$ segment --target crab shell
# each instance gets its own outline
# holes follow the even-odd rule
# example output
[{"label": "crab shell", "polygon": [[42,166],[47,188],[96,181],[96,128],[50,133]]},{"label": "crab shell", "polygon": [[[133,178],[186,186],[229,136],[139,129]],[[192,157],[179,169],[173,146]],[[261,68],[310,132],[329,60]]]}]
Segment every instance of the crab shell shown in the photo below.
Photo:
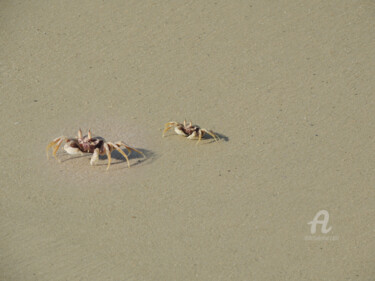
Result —
[{"label": "crab shell", "polygon": [[[186,137],[189,139],[196,139],[199,137],[199,133],[200,129],[198,126],[192,126],[184,127],[183,125],[179,125],[174,128],[175,132],[179,135],[181,135]],[[202,136],[204,135],[204,131],[201,131]]]},{"label": "crab shell", "polygon": [[89,139],[86,137],[82,139],[68,139],[66,144],[64,145],[64,149],[67,153],[72,155],[77,154],[78,150],[82,152],[83,153],[94,153],[95,149],[99,147],[99,153],[101,154],[105,154],[104,147],[104,141],[103,139],[95,138]]}]

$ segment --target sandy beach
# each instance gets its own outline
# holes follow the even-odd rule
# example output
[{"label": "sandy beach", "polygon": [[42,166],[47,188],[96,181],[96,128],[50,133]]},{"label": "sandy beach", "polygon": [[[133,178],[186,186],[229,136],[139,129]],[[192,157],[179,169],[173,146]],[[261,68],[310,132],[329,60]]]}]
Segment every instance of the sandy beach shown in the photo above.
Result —
[{"label": "sandy beach", "polygon": [[[373,1],[320,0],[312,1],[87,1],[4,1],[0,2],[0,68],[1,154],[0,174],[0,281],[121,280],[147,281],[156,280],[232,280],[375,280],[375,122],[374,107],[375,7]],[[131,168],[118,152],[113,152],[113,163],[107,172],[107,158],[102,156],[97,166],[90,166],[90,155],[74,157],[60,149],[57,155],[60,161],[46,157],[45,146],[57,136],[75,137],[79,128],[111,141],[123,141],[145,153],[145,159],[133,152],[130,157]],[[171,121],[182,122],[186,119],[218,134],[221,138],[218,143],[209,138],[202,140],[200,144],[177,135],[171,130],[162,138],[164,123]]]}]

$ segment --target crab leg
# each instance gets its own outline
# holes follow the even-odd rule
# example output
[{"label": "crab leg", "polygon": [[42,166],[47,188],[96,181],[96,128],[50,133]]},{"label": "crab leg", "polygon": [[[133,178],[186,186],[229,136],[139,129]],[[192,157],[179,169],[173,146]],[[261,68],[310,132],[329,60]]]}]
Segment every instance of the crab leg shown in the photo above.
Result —
[{"label": "crab leg", "polygon": [[130,165],[128,157],[124,152],[124,151],[119,148],[116,144],[109,142],[108,141],[108,145],[112,146],[114,148],[119,152],[125,157],[129,168],[130,168]]},{"label": "crab leg", "polygon": [[47,159],[49,159],[49,155],[48,153],[50,148],[54,146],[61,138],[62,137],[59,137],[55,139],[47,145],[46,150]]},{"label": "crab leg", "polygon": [[201,140],[203,134],[202,130],[199,130],[198,136],[198,140],[196,144],[197,146],[198,144]]},{"label": "crab leg", "polygon": [[174,126],[175,126],[179,123],[175,122],[169,122],[165,124],[165,128],[163,132],[163,135],[162,135],[164,138],[165,133]]},{"label": "crab leg", "polygon": [[132,150],[139,153],[140,154],[145,158],[145,157],[144,153],[134,148],[127,145],[121,141],[119,141],[115,143],[116,145],[120,147],[120,146],[124,146],[128,151],[129,152],[128,156],[129,156]]},{"label": "crab leg", "polygon": [[213,137],[215,141],[218,141],[218,137],[212,132],[208,130],[204,129],[202,129],[203,132],[208,134],[212,137]]},{"label": "crab leg", "polygon": [[53,156],[57,159],[58,159],[56,155],[57,152],[61,145],[64,140],[66,140],[65,136],[64,138],[60,139],[56,145],[53,151]]},{"label": "crab leg", "polygon": [[111,152],[107,143],[105,143],[104,146],[105,150],[108,160],[108,165],[106,170],[108,170],[110,166],[111,162]]},{"label": "crab leg", "polygon": [[172,125],[168,127],[165,127],[165,129],[163,131],[162,137],[164,137],[166,132],[173,127]]},{"label": "crab leg", "polygon": [[[55,139],[47,145],[46,149],[47,159],[49,158],[48,152],[50,148],[55,146],[56,144],[60,142],[61,143],[57,146],[60,146],[62,141],[67,138],[63,137],[65,136],[61,136]],[[54,150],[54,156],[56,159],[55,153],[56,155],[55,148]]]},{"label": "crab leg", "polygon": [[132,150],[132,148],[126,145],[122,142],[121,141],[117,141],[116,143],[115,141],[115,145],[117,145],[119,147],[124,146],[127,150],[129,154],[126,156],[130,156],[130,155],[132,151],[131,148]]}]

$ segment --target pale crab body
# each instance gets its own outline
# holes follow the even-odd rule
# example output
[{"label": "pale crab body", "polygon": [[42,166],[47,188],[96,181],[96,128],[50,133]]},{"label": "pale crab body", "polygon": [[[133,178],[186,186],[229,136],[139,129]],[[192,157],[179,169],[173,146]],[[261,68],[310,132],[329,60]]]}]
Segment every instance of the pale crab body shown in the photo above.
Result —
[{"label": "pale crab body", "polygon": [[[111,151],[116,150],[122,154],[125,158],[128,164],[128,167],[130,167],[128,156],[130,155],[131,151],[135,151],[144,156],[142,152],[134,148],[127,145],[121,141],[118,141],[114,143],[108,142],[104,139],[100,137],[92,137],[90,129],[87,136],[82,136],[82,131],[79,129],[77,138],[68,138],[64,136],[58,137],[48,144],[46,150],[48,159],[48,152],[50,148],[53,148],[53,156],[57,159],[56,154],[62,143],[65,141],[64,149],[68,154],[73,155],[81,155],[85,153],[93,154],[90,161],[90,165],[96,165],[99,160],[99,155],[107,155],[108,163],[107,170],[110,166],[111,162]],[[120,149],[121,145],[125,147],[129,153],[127,156],[122,149]]]},{"label": "pale crab body", "polygon": [[[201,129],[197,126],[195,126],[194,130],[188,129],[190,130],[185,130],[187,129],[180,126],[178,126],[174,128],[174,130],[177,134],[182,136],[187,137],[187,138],[192,140],[200,138],[199,137],[199,129]],[[204,136],[205,132],[202,131],[202,137]]]},{"label": "pale crab body", "polygon": [[177,134],[185,137],[189,137],[188,136],[182,129],[183,128],[175,127],[174,130]]},{"label": "pale crab body", "polygon": [[168,130],[174,127],[174,131],[179,135],[183,136],[191,140],[198,139],[197,145],[199,143],[202,138],[206,133],[212,137],[213,137],[216,142],[218,140],[218,136],[211,131],[204,129],[201,128],[197,125],[192,125],[192,122],[188,123],[187,124],[185,119],[184,123],[180,123],[173,121],[169,122],[165,124],[165,128],[163,132],[163,137]]},{"label": "pale crab body", "polygon": [[83,152],[77,147],[72,146],[71,147],[72,143],[67,143],[64,145],[64,149],[68,154],[73,155],[79,154],[83,154],[85,152]]},{"label": "pale crab body", "polygon": [[66,144],[64,145],[64,149],[67,153],[72,155],[86,153],[94,153],[96,149],[99,149],[99,154],[102,155],[106,154],[105,143],[106,143],[105,139],[97,137],[93,139],[89,130],[89,135],[87,136],[75,138],[70,138],[66,139]]}]

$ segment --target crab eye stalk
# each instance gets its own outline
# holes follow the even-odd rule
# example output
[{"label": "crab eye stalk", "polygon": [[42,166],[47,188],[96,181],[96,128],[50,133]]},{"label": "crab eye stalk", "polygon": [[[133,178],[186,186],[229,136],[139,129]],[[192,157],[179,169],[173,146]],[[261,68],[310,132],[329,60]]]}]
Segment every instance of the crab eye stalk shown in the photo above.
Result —
[{"label": "crab eye stalk", "polygon": [[82,131],[83,130],[79,129],[78,134],[78,139],[82,139],[83,135],[82,137]]}]

